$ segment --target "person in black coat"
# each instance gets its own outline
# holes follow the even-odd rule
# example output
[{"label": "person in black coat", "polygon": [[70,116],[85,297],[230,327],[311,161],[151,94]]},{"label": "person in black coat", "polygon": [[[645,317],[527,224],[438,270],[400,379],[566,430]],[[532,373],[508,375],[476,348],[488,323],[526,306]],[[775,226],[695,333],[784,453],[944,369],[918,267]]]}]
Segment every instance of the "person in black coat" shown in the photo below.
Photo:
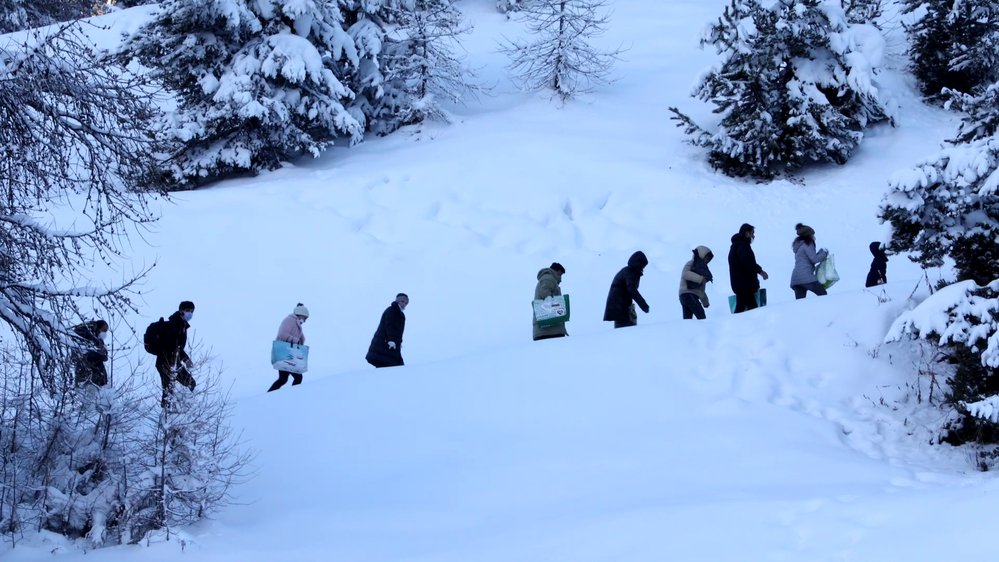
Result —
[{"label": "person in black coat", "polygon": [[751,245],[755,237],[755,227],[745,222],[737,233],[731,237],[731,247],[728,257],[731,287],[736,298],[735,313],[740,313],[757,307],[755,293],[761,287],[757,275],[768,280],[768,275],[756,261],[756,257]]},{"label": "person in black coat", "polygon": [[649,264],[648,259],[642,251],[637,251],[628,259],[628,265],[617,273],[612,282],[609,291],[603,321],[614,321],[614,327],[619,328],[637,325],[637,313],[634,306],[635,302],[644,313],[648,313],[650,309],[648,304],[639,292],[640,279],[644,272],[644,268]]},{"label": "person in black coat", "polygon": [[408,296],[404,293],[399,293],[396,298],[383,313],[378,326],[374,334],[366,356],[366,361],[377,368],[404,365],[401,350],[403,334],[405,327],[405,316],[404,311],[409,302]]},{"label": "person in black coat", "polygon": [[195,306],[192,301],[181,301],[178,310],[167,319],[167,327],[161,337],[159,352],[156,356],[155,367],[160,376],[163,390],[162,407],[167,408],[173,389],[172,383],[175,381],[193,391],[197,383],[190,372],[193,367],[193,363],[186,351],[187,331],[190,326],[189,322],[193,317]]},{"label": "person in black coat", "polygon": [[873,256],[874,255],[866,281],[866,287],[871,287],[887,283],[886,273],[888,258],[880,242],[875,241],[870,243],[869,248]]},{"label": "person in black coat", "polygon": [[78,343],[78,347],[73,353],[75,365],[75,380],[78,385],[91,384],[101,387],[108,384],[108,378],[105,364],[108,359],[108,351],[103,341],[110,327],[105,320],[96,320],[77,325],[72,328],[74,336]]}]

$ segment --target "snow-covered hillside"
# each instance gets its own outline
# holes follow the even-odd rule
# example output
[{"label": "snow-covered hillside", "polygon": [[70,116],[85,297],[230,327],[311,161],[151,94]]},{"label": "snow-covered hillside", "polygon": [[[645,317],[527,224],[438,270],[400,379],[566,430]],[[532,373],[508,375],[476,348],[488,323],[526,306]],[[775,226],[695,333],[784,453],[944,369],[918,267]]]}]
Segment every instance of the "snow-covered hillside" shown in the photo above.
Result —
[{"label": "snow-covered hillside", "polygon": [[[450,126],[424,125],[250,178],[174,195],[144,247],[136,240],[135,262],[158,263],[145,282],[144,315],[111,326],[114,346],[136,345],[131,329],[173,311],[182,299],[197,303],[192,332],[220,362],[236,403],[234,423],[256,455],[251,480],[234,489],[234,504],[198,526],[136,545],[85,552],[55,536],[31,536],[0,554],[6,562],[53,560],[344,561],[789,561],[954,560],[999,554],[988,532],[998,487],[990,473],[977,473],[965,451],[929,444],[935,411],[915,401],[920,357],[905,344],[882,344],[892,320],[926,295],[923,271],[900,255],[890,259],[887,286],[864,290],[869,242],[887,239],[876,213],[890,174],[933,152],[955,127],[956,116],[922,105],[904,69],[900,28],[886,54],[884,84],[899,103],[897,126],[872,129],[849,165],[810,167],[795,182],[747,183],[715,174],[669,119],[667,106],[678,105],[699,119],[711,119],[711,110],[688,97],[690,86],[715,56],[697,47],[701,29],[721,13],[723,0],[617,0],[603,44],[625,46],[614,83],[568,105],[512,90],[496,41],[519,31],[490,0],[465,0],[460,5],[476,31],[464,42],[470,63],[494,90],[477,105],[455,109],[460,119]],[[755,253],[768,274],[769,307],[736,316],[728,313],[727,254],[730,238],[744,221],[756,225]],[[798,221],[814,227],[819,245],[833,251],[842,279],[826,297],[795,301],[788,284],[793,262],[790,246]],[[309,306],[310,369],[302,385],[265,393],[275,375],[267,360],[277,325],[299,301]],[[530,307],[537,271],[554,260],[566,267],[561,289],[573,297],[568,339],[531,342]],[[615,331],[601,319],[609,282],[636,249],[651,259],[640,289],[652,307],[635,328]],[[410,295],[402,368],[374,370],[363,359],[380,313],[400,290]],[[715,251],[707,321],[682,321],[677,296],[680,270],[696,245]],[[144,7],[103,18],[116,30],[133,30],[151,11]],[[116,34],[106,31],[97,41],[112,43]],[[150,365],[145,379],[158,385]]]}]

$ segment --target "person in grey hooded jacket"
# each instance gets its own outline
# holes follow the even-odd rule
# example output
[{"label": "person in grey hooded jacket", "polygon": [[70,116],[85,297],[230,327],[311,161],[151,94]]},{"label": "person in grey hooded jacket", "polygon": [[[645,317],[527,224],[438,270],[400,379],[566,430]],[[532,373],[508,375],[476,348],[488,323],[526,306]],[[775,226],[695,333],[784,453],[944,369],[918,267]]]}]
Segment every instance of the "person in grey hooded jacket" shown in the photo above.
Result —
[{"label": "person in grey hooded jacket", "polygon": [[683,319],[706,319],[706,314],[704,309],[709,307],[709,301],[705,289],[707,283],[713,281],[713,276],[708,267],[708,263],[712,260],[713,254],[709,248],[702,245],[693,250],[693,258],[686,263],[682,270],[679,291],[679,299],[682,309]]},{"label": "person in grey hooded jacket", "polygon": [[797,236],[791,245],[795,258],[795,263],[791,277],[790,286],[794,293],[796,299],[802,299],[806,297],[808,291],[812,291],[815,295],[822,296],[827,294],[825,287],[819,283],[815,274],[815,267],[828,256],[828,251],[824,249],[816,251],[815,232],[810,226],[799,223],[795,226]]}]

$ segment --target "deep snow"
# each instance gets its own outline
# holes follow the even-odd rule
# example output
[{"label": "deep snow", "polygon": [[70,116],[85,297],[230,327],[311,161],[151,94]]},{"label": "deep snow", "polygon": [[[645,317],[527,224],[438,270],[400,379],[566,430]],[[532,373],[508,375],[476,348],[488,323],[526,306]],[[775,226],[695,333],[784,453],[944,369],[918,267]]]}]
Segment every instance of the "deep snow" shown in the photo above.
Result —
[{"label": "deep snow", "polygon": [[[957,124],[957,116],[921,104],[906,74],[899,28],[891,29],[882,84],[899,101],[898,126],[873,128],[849,165],[811,167],[794,180],[757,185],[716,175],[668,118],[669,104],[708,120],[711,109],[687,97],[691,83],[715,57],[697,46],[700,30],[720,14],[724,1],[613,1],[612,24],[602,44],[627,47],[613,84],[564,107],[542,95],[515,93],[504,75],[496,40],[519,29],[486,0],[464,0],[463,9],[476,30],[465,43],[470,61],[495,94],[457,112],[456,124],[421,126],[268,173],[174,196],[146,245],[136,242],[134,263],[157,263],[145,284],[145,315],[112,326],[115,346],[135,345],[130,329],[173,311],[181,299],[197,302],[193,333],[220,360],[236,401],[234,422],[256,454],[251,481],[235,489],[235,503],[200,525],[135,545],[88,551],[49,535],[28,537],[2,556],[6,562],[57,560],[346,561],[956,560],[999,553],[991,538],[996,485],[991,473],[977,473],[968,451],[930,444],[941,413],[916,401],[920,355],[905,343],[882,344],[893,319],[927,295],[923,272],[902,256],[891,257],[888,286],[864,290],[869,242],[888,237],[876,214],[890,174],[934,152]],[[728,240],[744,221],[757,226],[757,259],[770,275],[768,307],[735,317],[726,309]],[[819,244],[833,251],[843,280],[825,297],[794,301],[788,282],[793,263],[790,245],[797,221],[814,226]],[[307,304],[311,367],[303,385],[264,393],[275,376],[266,360],[277,325],[298,301]],[[537,271],[554,260],[567,267],[561,288],[573,297],[569,339],[530,342],[530,303]],[[600,320],[609,281],[637,248],[651,259],[640,288],[652,307],[635,328],[616,331]],[[362,359],[379,315],[399,290],[410,295],[402,368],[373,370]],[[716,253],[707,321],[682,321],[676,293],[682,266],[699,243]],[[135,29],[148,7],[106,17],[119,29]],[[156,379],[147,360],[140,374],[152,385]]]}]

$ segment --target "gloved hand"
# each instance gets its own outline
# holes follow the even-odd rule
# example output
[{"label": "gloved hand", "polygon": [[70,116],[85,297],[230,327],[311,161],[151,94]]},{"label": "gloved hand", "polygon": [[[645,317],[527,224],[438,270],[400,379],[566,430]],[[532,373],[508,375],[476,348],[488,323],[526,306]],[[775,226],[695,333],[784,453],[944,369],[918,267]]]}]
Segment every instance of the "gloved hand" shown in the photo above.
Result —
[{"label": "gloved hand", "polygon": [[713,282],[713,276],[710,274],[704,276],[705,282]]},{"label": "gloved hand", "polygon": [[396,343],[393,341],[388,341],[387,344],[389,348],[389,349],[394,350],[397,348]]},{"label": "gloved hand", "polygon": [[643,306],[641,308],[644,313],[649,313],[650,307],[647,305]]}]

